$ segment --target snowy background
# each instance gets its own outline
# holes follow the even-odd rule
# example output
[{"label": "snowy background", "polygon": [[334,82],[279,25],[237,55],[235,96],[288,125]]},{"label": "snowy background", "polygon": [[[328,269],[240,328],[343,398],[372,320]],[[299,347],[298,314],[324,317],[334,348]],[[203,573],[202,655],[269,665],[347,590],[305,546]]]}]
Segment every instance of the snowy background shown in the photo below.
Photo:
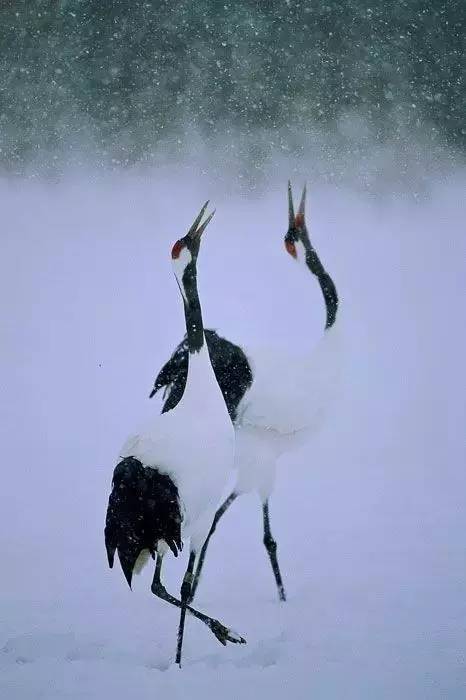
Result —
[{"label": "snowy background", "polygon": [[[0,435],[3,455],[0,494],[0,698],[7,700],[103,700],[201,697],[339,700],[462,700],[466,695],[465,322],[464,93],[461,89],[461,35],[459,3],[434,0],[430,3],[344,0],[338,3],[229,1],[103,3],[99,0],[41,0],[27,4],[14,0],[0,7],[1,402]],[[318,341],[324,325],[324,308],[318,284],[285,253],[283,239],[287,225],[286,181],[291,176],[296,192],[308,180],[310,234],[339,291],[344,350],[342,391],[319,434],[282,459],[270,515],[289,601],[280,605],[263,543],[260,508],[255,494],[234,503],[214,537],[197,598],[198,607],[238,630],[249,644],[223,649],[201,623],[188,618],[182,672],[173,665],[178,613],[150,594],[151,570],[135,580],[131,594],[118,567],[109,571],[102,535],[114,458],[138,415],[161,406],[147,399],[155,375],[185,331],[182,307],[170,263],[170,250],[208,197],[217,210],[199,256],[199,285],[206,325],[249,348],[279,344],[292,353]],[[186,561],[170,561],[164,566],[168,590],[178,591]]]},{"label": "snowy background", "polygon": [[[319,252],[338,284],[346,340],[345,389],[329,423],[314,440],[282,460],[277,489],[271,503],[272,520],[290,601],[280,605],[262,541],[260,510],[253,494],[234,504],[213,541],[197,605],[231,625],[247,638],[248,646],[223,649],[198,621],[188,620],[184,670],[172,666],[178,613],[150,595],[150,570],[137,579],[131,594],[119,569],[107,569],[102,530],[115,455],[151,387],[154,374],[183,332],[182,308],[169,260],[170,245],[188,226],[204,196],[210,195],[218,209],[199,257],[199,279],[206,323],[247,345],[284,339],[291,349],[319,336],[324,321],[319,287],[285,254],[282,239],[286,226],[286,191],[282,182],[252,199],[221,193],[211,182],[167,172],[149,177],[122,176],[100,181],[69,180],[56,185],[2,182],[0,194],[3,208],[1,295],[3,325],[1,545],[0,690],[7,700],[118,697],[159,695],[209,697],[221,689],[225,698],[281,697],[284,692],[295,698],[461,698],[465,687],[465,616],[464,399],[461,387],[465,340],[460,318],[464,284],[463,177],[435,185],[425,199],[370,200],[333,187],[311,188],[309,220]],[[184,563],[173,560],[166,568],[171,590],[179,589]]]}]

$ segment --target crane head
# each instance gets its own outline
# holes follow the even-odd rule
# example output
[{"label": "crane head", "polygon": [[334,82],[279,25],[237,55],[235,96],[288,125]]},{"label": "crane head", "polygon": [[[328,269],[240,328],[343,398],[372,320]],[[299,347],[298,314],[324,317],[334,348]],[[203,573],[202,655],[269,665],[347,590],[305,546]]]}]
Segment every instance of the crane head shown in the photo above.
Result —
[{"label": "crane head", "polygon": [[306,225],[305,218],[306,185],[304,186],[298,210],[295,215],[294,209],[291,184],[292,183],[288,182],[288,211],[289,215],[288,228],[284,241],[286,250],[293,258],[305,261],[306,257],[306,251],[312,247],[310,241]]}]

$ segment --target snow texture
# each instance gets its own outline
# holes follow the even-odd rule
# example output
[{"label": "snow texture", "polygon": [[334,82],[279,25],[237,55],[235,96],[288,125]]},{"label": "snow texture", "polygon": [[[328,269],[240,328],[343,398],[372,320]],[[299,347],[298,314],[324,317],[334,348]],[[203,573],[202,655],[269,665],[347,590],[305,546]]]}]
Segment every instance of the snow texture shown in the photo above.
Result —
[{"label": "snow texture", "polygon": [[[3,460],[0,499],[0,697],[10,700],[73,700],[191,698],[294,699],[460,700],[466,696],[466,615],[464,387],[465,334],[460,308],[464,297],[464,173],[438,184],[421,198],[372,199],[334,188],[309,188],[311,234],[324,263],[338,286],[345,332],[345,358],[341,393],[318,433],[280,461],[276,489],[271,500],[271,521],[289,600],[280,605],[263,543],[258,495],[248,494],[235,502],[213,537],[197,600],[198,607],[231,626],[247,639],[247,645],[222,648],[200,622],[187,618],[183,670],[173,664],[178,613],[150,593],[150,566],[137,578],[130,593],[120,569],[108,570],[103,539],[104,518],[116,452],[138,417],[153,407],[147,397],[153,378],[185,331],[182,307],[170,263],[171,244],[191,225],[192,214],[208,196],[218,213],[207,231],[199,262],[199,284],[205,323],[242,345],[304,349],[318,343],[325,320],[320,291],[284,252],[287,171],[265,192],[243,199],[194,174],[166,171],[154,177],[120,176],[46,184],[5,181],[0,184],[2,207],[1,305],[2,309],[2,413],[0,424]],[[167,556],[165,579],[168,591],[179,592],[188,549],[179,560]]]}]

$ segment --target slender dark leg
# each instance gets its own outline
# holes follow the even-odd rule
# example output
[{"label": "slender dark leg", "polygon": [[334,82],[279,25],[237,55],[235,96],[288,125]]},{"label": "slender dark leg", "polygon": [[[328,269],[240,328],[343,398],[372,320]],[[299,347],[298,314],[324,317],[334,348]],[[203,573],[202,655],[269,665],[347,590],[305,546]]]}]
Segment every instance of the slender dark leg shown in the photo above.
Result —
[{"label": "slender dark leg", "polygon": [[272,535],[270,527],[269,506],[267,500],[263,505],[263,513],[264,535],[263,541],[269,556],[278,589],[279,598],[282,602],[286,600],[286,596],[283,584],[277,557],[277,544]]},{"label": "slender dark leg", "polygon": [[167,592],[161,581],[162,556],[157,555],[156,566],[151,589],[154,595],[176,607],[183,608],[193,616],[202,621],[213,633],[221,644],[225,646],[227,642],[238,643],[245,643],[244,639],[221,623],[217,620],[206,615],[188,605],[184,605],[181,601]]},{"label": "slender dark leg", "polygon": [[178,631],[177,642],[176,662],[181,668],[181,659],[185,620],[187,604],[190,594],[192,585],[194,564],[195,560],[195,552],[190,552],[188,564],[181,588],[180,594],[181,600],[181,611]]},{"label": "slender dark leg", "polygon": [[216,513],[210,530],[201,550],[196,568],[188,602],[191,602],[194,598],[199,582],[206,554],[210,539],[214,533],[219,520],[237,497],[239,495],[233,491],[219,508]]}]

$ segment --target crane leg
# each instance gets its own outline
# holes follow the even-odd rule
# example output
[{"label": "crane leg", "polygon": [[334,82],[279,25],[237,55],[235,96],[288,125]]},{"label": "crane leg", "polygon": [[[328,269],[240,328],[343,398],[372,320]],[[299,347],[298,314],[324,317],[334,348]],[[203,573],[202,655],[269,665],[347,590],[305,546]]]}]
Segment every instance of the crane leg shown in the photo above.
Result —
[{"label": "crane leg", "polygon": [[180,593],[181,601],[181,609],[177,640],[176,663],[181,667],[182,644],[183,643],[185,619],[188,600],[191,592],[195,559],[196,555],[195,552],[190,552],[188,564],[183,580]]},{"label": "crane leg", "polygon": [[263,505],[263,514],[264,536],[263,541],[269,557],[276,582],[279,598],[282,601],[286,601],[286,596],[283,584],[277,556],[277,544],[272,535],[270,525],[269,505],[267,500]]},{"label": "crane leg", "polygon": [[200,553],[195,572],[189,597],[187,603],[191,602],[194,598],[198,585],[210,539],[214,533],[217,525],[220,519],[237,497],[239,495],[233,491],[230,495],[219,508],[216,513],[211,527]]},{"label": "crane leg", "polygon": [[[221,644],[225,646],[227,642],[243,644],[247,642],[240,635],[225,626],[217,620],[206,615],[168,593],[163,585],[161,581],[162,556],[157,555],[156,565],[151,590],[154,595],[174,606],[188,612],[194,617],[203,622],[212,632]],[[182,595],[184,585],[184,594],[189,593],[190,581],[192,577],[185,575],[182,587]],[[178,656],[178,649],[181,657],[182,634],[180,646],[180,636],[178,633],[177,658],[177,663],[179,663]],[[194,553],[190,554],[190,565],[191,559]],[[189,563],[187,573],[189,570]]]}]

